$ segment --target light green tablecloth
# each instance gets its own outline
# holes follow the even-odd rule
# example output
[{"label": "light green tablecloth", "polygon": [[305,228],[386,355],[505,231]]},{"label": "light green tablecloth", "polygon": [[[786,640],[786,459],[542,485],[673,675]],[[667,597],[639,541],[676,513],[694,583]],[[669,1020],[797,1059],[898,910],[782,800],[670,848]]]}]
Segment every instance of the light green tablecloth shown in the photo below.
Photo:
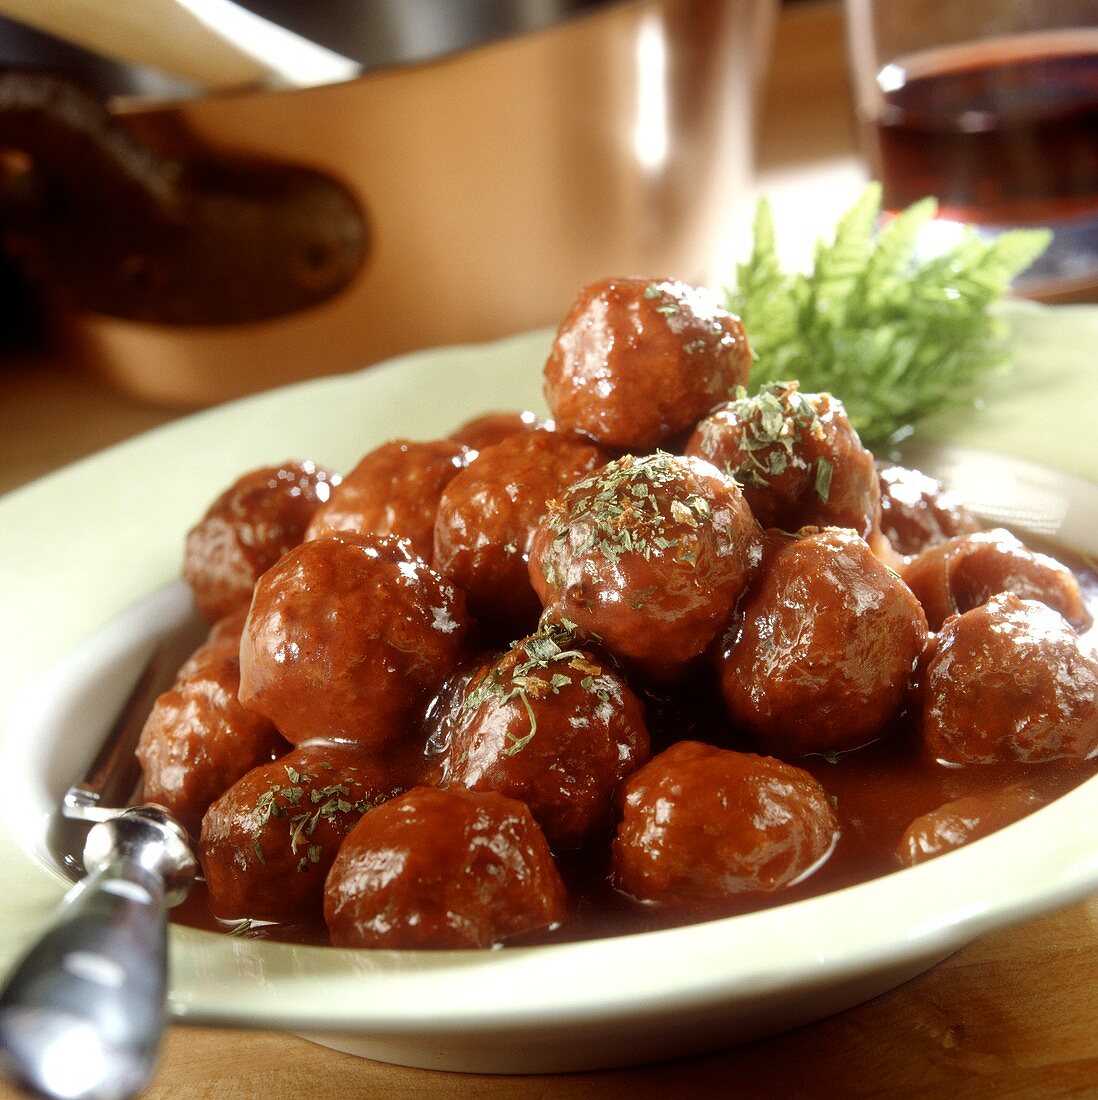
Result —
[{"label": "light green tablecloth", "polygon": [[991,378],[979,406],[954,409],[922,424],[917,435],[921,440],[960,445],[975,449],[1001,452],[1060,469],[1098,483],[1098,424],[1093,419],[1098,407],[1098,305],[1043,307],[1026,302],[1006,302],[1000,311],[1008,325],[1012,364]]}]

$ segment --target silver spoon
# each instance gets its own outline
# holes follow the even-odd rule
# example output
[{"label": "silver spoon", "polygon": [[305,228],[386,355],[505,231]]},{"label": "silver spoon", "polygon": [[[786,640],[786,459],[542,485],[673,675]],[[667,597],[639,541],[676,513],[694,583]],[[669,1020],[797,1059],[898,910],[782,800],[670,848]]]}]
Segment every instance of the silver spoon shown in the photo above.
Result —
[{"label": "silver spoon", "polygon": [[91,828],[83,854],[88,876],[69,890],[52,925],[16,968],[0,996],[0,1057],[9,1076],[42,1095],[75,1100],[115,1100],[136,1095],[150,1079],[164,1025],[167,972],[167,909],[185,899],[198,868],[184,829],[165,810],[145,804],[125,810]]},{"label": "silver spoon", "polygon": [[202,628],[189,621],[158,647],[85,777],[67,791],[61,811],[70,822],[94,822],[83,846],[85,877],[68,891],[46,932],[15,967],[0,995],[0,1070],[10,1079],[43,1096],[67,1100],[121,1100],[141,1092],[151,1077],[164,1026],[167,983],[167,910],[187,897],[198,867],[185,829],[163,808],[148,804],[112,809],[128,800],[136,785],[134,746],[153,701],[170,683],[183,657],[193,649]]}]

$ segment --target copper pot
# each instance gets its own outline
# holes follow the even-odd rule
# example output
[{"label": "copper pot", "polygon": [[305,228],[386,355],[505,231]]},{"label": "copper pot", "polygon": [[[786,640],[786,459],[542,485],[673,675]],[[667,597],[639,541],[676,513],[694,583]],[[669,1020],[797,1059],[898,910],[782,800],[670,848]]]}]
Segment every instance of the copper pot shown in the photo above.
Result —
[{"label": "copper pot", "polygon": [[117,116],[150,148],[173,155],[274,160],[318,170],[346,187],[367,225],[361,262],[338,292],[320,303],[261,321],[231,324],[165,324],[78,310],[64,317],[83,357],[125,390],[155,402],[192,405],[210,403],[307,377],[351,370],[415,348],[483,340],[557,321],[580,285],[609,274],[661,274],[702,282],[729,278],[727,247],[734,221],[742,215],[751,173],[752,121],[774,13],[774,0],[646,0],[609,5],[540,29],[428,61],[384,69],[325,86],[211,95],[160,105],[130,98],[111,105]]}]

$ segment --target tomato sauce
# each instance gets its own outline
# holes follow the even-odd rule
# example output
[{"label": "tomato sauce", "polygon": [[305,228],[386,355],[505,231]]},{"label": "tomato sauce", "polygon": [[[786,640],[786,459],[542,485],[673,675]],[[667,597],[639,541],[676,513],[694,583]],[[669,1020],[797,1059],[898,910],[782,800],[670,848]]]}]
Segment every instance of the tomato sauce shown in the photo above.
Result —
[{"label": "tomato sauce", "polygon": [[[640,904],[615,889],[610,879],[608,843],[557,859],[570,896],[570,914],[558,928],[511,940],[513,944],[558,943],[651,931],[765,909],[834,891],[902,869],[895,849],[911,821],[943,804],[963,796],[991,794],[1021,783],[1047,805],[1098,774],[1098,761],[1060,760],[1036,764],[1010,763],[958,767],[939,764],[924,753],[913,717],[904,714],[874,743],[836,757],[810,756],[797,763],[820,782],[831,799],[840,829],[836,845],[824,864],[804,881],[770,895],[751,894],[718,908],[671,909]],[[653,754],[682,738],[699,739],[742,751],[756,751],[746,738],[734,732],[722,711],[715,689],[705,683],[711,674],[705,669],[687,681],[646,698]],[[223,922],[211,915],[204,882],[198,881],[187,900],[171,913],[175,923],[215,932],[239,934],[249,938],[308,945],[328,945],[328,932],[321,918],[309,923]],[[1098,617],[1098,575],[1087,560],[1058,546],[1029,539],[1028,543],[1070,565],[1080,580],[1088,608]],[[1083,637],[1098,641],[1098,624]]]}]

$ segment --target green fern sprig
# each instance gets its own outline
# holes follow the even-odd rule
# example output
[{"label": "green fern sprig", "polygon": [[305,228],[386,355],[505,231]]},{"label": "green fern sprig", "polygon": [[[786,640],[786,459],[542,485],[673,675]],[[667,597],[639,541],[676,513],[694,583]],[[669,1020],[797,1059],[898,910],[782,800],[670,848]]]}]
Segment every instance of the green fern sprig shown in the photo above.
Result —
[{"label": "green fern sprig", "polygon": [[771,210],[764,199],[756,209],[752,255],[738,267],[736,288],[727,292],[729,309],[742,317],[756,355],[751,376],[752,385],[797,378],[804,392],[829,390],[843,401],[854,425],[869,447],[886,448],[911,432],[916,421],[948,405],[972,401],[978,380],[1006,360],[1002,329],[990,307],[1047,246],[1050,234],[1042,229],[1009,231],[988,242],[968,229],[948,252],[922,259],[916,253],[919,235],[938,210],[932,198],[916,203],[875,233],[882,198],[879,185],[871,184],[839,223],[832,243],[818,243],[812,272],[792,275],[781,271]]}]

